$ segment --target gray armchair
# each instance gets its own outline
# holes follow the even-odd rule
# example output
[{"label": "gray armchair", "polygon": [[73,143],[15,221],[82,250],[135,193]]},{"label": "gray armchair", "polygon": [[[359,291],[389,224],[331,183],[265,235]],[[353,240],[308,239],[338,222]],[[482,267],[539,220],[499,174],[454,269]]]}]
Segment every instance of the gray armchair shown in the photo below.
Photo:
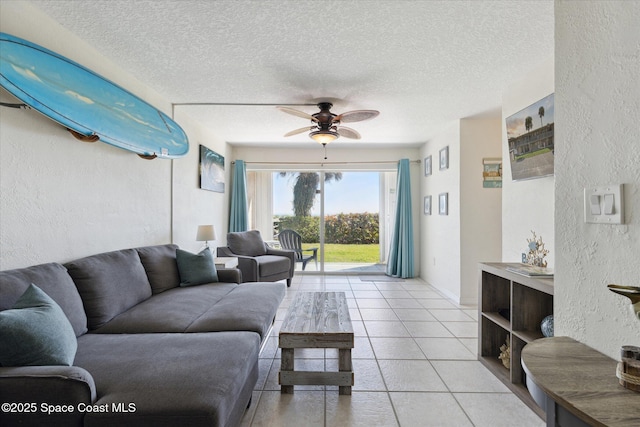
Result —
[{"label": "gray armchair", "polygon": [[295,266],[295,252],[286,250],[278,250],[270,247],[264,243],[259,231],[253,230],[243,232],[233,232],[227,234],[227,247],[218,247],[217,252],[217,256],[222,257],[238,257],[238,267],[242,274],[242,278],[243,282],[275,281],[286,279],[287,286],[291,286],[291,280],[294,274]]}]

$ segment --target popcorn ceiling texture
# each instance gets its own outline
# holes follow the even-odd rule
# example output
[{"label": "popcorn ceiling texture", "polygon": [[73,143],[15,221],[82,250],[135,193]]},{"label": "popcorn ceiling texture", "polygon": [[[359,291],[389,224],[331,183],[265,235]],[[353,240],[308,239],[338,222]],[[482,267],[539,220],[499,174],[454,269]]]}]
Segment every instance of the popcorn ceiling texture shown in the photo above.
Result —
[{"label": "popcorn ceiling texture", "polygon": [[[637,81],[640,71],[640,1],[598,1],[582,2],[558,1],[555,8],[556,114],[555,226],[556,230],[555,319],[556,335],[570,336],[618,360],[621,345],[640,345],[640,324],[631,313],[628,299],[612,293],[605,286],[610,283],[640,286],[640,128],[638,121],[640,106],[640,86]],[[587,187],[625,183],[625,225],[584,224],[583,216],[583,188]]]},{"label": "popcorn ceiling texture", "polygon": [[[296,0],[265,1],[251,0],[155,0],[151,1],[111,0],[35,0],[33,4],[105,56],[174,103],[314,103],[320,98],[334,100],[334,112],[356,109],[376,109],[382,111],[378,118],[354,126],[366,143],[421,145],[452,120],[498,111],[504,85],[522,75],[553,49],[553,1],[518,1]],[[306,134],[283,138],[283,133],[307,124],[304,120],[283,114],[271,106],[216,106],[180,107],[222,139],[235,145],[310,145]],[[340,146],[359,143],[341,138]],[[315,106],[300,108],[307,112],[315,112]]]}]

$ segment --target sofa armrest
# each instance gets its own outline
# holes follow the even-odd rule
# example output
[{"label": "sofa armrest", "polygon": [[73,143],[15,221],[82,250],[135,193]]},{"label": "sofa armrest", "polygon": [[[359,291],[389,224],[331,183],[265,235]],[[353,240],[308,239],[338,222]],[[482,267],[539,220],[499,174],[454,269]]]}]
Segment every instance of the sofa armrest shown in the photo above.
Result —
[{"label": "sofa armrest", "polygon": [[296,258],[295,251],[291,250],[283,249],[278,249],[267,247],[267,255],[275,255],[282,256],[286,257],[290,259],[290,276],[288,277],[293,277],[295,272]]},{"label": "sofa armrest", "polygon": [[[0,411],[0,425],[39,425],[43,423],[54,425],[82,425],[84,414],[78,410],[78,404],[91,405],[96,401],[96,387],[93,378],[89,372],[82,368],[75,366],[27,366],[23,367],[0,367],[0,402],[4,404],[20,404],[21,408],[15,407],[16,411]],[[73,411],[52,413],[47,413],[48,405],[69,405],[73,406]]]},{"label": "sofa armrest", "polygon": [[242,283],[242,275],[241,271],[237,268],[231,268],[227,269],[217,269],[218,278],[220,282],[232,283],[236,283],[238,284]]}]

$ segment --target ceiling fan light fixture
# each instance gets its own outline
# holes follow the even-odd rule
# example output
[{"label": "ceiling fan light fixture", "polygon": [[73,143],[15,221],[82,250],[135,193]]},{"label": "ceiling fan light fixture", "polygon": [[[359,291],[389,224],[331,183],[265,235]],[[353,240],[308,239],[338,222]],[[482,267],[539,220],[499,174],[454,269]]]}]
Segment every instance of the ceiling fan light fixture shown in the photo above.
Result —
[{"label": "ceiling fan light fixture", "polygon": [[330,130],[317,130],[319,131],[314,131],[309,134],[310,138],[311,138],[317,142],[324,145],[336,140],[340,136],[337,132]]}]

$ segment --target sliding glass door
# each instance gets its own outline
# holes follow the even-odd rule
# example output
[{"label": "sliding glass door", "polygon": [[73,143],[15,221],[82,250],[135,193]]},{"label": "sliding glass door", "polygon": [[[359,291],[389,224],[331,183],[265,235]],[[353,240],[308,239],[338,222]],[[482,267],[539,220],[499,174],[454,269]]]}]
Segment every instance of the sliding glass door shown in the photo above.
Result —
[{"label": "sliding glass door", "polygon": [[251,170],[247,172],[250,214],[250,228],[259,229],[267,243],[273,246],[297,250],[300,255],[295,269],[301,273],[325,272],[330,273],[383,273],[385,265],[392,219],[393,192],[395,188],[395,173],[380,171],[325,171],[307,170],[263,171]]}]

